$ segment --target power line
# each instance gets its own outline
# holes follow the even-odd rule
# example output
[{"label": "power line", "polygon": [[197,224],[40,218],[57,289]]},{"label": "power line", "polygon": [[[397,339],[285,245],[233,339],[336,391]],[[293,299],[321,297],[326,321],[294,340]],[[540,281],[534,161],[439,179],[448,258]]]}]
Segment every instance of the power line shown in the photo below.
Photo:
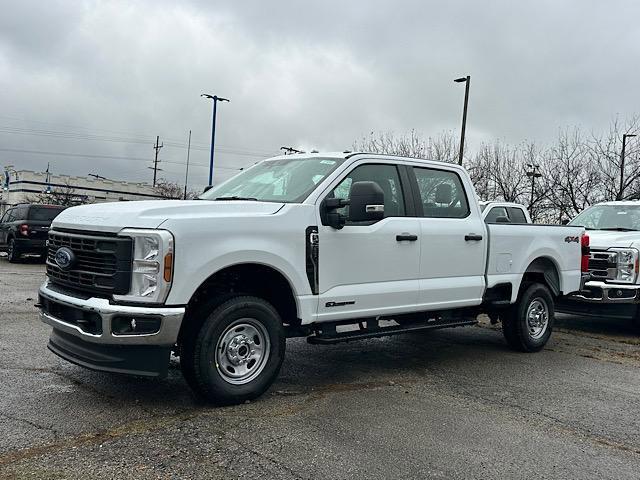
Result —
[{"label": "power line", "polygon": [[[15,153],[25,153],[39,155],[43,155],[62,156],[82,158],[112,159],[121,160],[142,161],[146,162],[150,159],[141,157],[120,156],[110,155],[90,154],[66,152],[45,151],[24,149],[0,148],[0,151]],[[235,167],[219,165],[217,168],[232,170],[240,170],[244,167]],[[185,163],[176,161],[166,160],[162,160],[165,163],[180,165],[185,165]],[[208,164],[191,162],[190,166],[208,167]]]},{"label": "power line", "polygon": [[[100,135],[96,134],[55,130],[39,129],[8,126],[0,126],[0,133],[10,134],[39,136],[59,138],[71,140],[84,140],[117,143],[145,144],[150,141],[150,137],[128,136]],[[252,149],[244,149],[221,145],[217,149],[224,153],[242,156],[267,156],[274,155],[272,151]],[[185,149],[188,147],[184,142],[171,140],[166,142],[166,146]],[[191,148],[193,149],[206,151],[210,148],[204,144],[192,143]]]}]

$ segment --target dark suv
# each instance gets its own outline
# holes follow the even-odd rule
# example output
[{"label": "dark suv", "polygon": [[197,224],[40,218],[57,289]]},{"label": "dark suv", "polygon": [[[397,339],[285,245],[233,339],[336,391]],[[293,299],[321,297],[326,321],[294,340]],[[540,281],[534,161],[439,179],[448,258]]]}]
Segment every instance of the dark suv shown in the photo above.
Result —
[{"label": "dark suv", "polygon": [[7,210],[0,220],[0,251],[8,252],[8,260],[13,263],[18,262],[22,254],[29,253],[39,254],[42,258],[46,258],[46,242],[49,229],[53,219],[66,207],[51,205],[27,204],[21,204]]}]

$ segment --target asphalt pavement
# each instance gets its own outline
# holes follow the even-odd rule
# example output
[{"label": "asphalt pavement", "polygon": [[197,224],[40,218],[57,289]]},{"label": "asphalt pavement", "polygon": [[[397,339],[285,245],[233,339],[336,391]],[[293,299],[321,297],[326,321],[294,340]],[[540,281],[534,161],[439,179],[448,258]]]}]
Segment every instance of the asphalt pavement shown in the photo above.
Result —
[{"label": "asphalt pavement", "polygon": [[39,321],[34,305],[45,268],[38,263],[11,264],[0,258],[0,478],[17,479],[165,479],[266,478],[270,479],[513,478],[640,478],[640,340],[625,321],[561,317],[547,349],[534,355],[509,351],[500,332],[488,324],[330,346],[313,346],[300,339],[288,341],[287,356],[277,383],[260,400],[234,407],[214,408],[196,401],[181,377],[177,358],[173,360],[168,379],[153,380],[91,372],[63,361],[46,349],[50,328]]}]

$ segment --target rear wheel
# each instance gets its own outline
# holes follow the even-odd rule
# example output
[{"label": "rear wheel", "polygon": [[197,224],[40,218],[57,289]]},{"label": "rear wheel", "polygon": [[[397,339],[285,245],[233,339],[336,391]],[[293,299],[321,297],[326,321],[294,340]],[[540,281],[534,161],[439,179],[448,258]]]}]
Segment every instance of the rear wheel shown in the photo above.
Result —
[{"label": "rear wheel", "polygon": [[20,260],[21,254],[16,244],[15,239],[11,238],[10,240],[9,238],[7,253],[8,251],[8,261],[12,263],[16,263]]},{"label": "rear wheel", "polygon": [[180,362],[186,380],[192,388],[210,402],[220,405],[236,404],[256,398],[266,391],[278,375],[285,353],[285,337],[281,318],[271,304],[257,297],[243,296],[229,299],[215,308],[199,327],[186,331],[182,346]]},{"label": "rear wheel", "polygon": [[509,346],[515,350],[526,352],[535,352],[543,349],[551,335],[554,321],[554,307],[553,298],[549,290],[545,285],[534,283],[522,288],[518,301],[503,314],[501,315],[503,332]]}]

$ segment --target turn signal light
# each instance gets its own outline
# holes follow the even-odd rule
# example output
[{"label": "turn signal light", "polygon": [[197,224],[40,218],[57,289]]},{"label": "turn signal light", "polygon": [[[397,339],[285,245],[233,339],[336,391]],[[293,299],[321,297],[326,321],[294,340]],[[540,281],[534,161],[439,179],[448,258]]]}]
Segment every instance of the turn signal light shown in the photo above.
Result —
[{"label": "turn signal light", "polygon": [[172,253],[167,253],[164,258],[164,264],[163,275],[164,279],[166,282],[170,282],[172,278],[173,257]]}]

